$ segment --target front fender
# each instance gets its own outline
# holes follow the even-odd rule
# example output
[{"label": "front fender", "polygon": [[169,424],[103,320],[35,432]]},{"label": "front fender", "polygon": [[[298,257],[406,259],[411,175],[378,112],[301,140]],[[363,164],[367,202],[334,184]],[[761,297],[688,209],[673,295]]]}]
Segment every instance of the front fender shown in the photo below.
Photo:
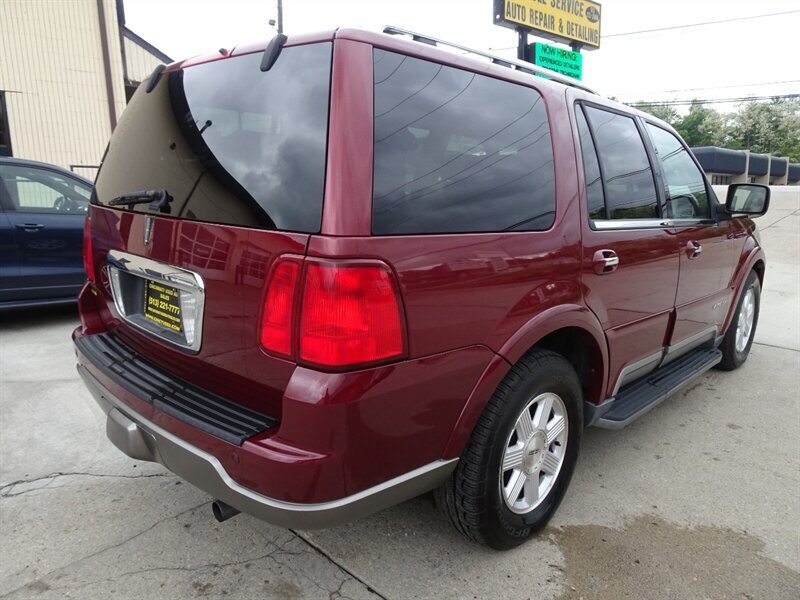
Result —
[{"label": "front fender", "polygon": [[734,291],[728,311],[721,330],[723,334],[727,331],[734,316],[742,289],[750,272],[754,269],[759,260],[762,264],[766,265],[765,254],[762,247],[757,243],[753,237],[749,237],[743,248],[734,276],[731,283],[731,287]]}]

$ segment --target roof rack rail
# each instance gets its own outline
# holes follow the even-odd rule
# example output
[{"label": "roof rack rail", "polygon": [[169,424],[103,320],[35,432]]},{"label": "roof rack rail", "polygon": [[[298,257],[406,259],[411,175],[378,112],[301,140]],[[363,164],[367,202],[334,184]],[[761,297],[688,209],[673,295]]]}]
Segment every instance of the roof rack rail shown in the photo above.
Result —
[{"label": "roof rack rail", "polygon": [[395,26],[388,25],[383,28],[383,33],[394,35],[404,35],[411,36],[414,41],[434,46],[444,46],[489,59],[492,63],[533,75],[540,74],[565,85],[580,89],[595,95],[600,95],[595,90],[576,81],[544,67],[521,61],[502,57],[483,51],[470,48],[457,44]]}]

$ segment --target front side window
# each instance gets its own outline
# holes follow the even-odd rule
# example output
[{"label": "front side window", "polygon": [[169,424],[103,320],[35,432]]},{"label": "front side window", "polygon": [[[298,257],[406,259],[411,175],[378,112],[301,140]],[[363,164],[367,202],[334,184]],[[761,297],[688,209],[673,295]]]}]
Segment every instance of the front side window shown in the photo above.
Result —
[{"label": "front side window", "polygon": [[709,218],[710,214],[709,200],[703,175],[682,144],[673,134],[659,127],[648,123],[646,127],[661,163],[667,191],[667,208],[668,216],[679,219]]},{"label": "front side window", "polygon": [[552,225],[555,215],[555,190],[553,151],[544,100],[537,92],[529,88],[435,63],[380,50],[374,50],[374,175],[372,231],[376,234],[393,234],[546,230]]},{"label": "front side window", "polygon": [[90,192],[89,188],[67,177],[45,169],[25,166],[0,165],[0,177],[7,194],[5,198],[7,211],[31,213],[71,213],[86,214]]},{"label": "front side window", "polygon": [[605,183],[606,204],[608,219],[651,219],[659,217],[656,189],[653,174],[643,141],[633,118],[623,115],[589,106],[585,106],[586,115],[592,131]]}]

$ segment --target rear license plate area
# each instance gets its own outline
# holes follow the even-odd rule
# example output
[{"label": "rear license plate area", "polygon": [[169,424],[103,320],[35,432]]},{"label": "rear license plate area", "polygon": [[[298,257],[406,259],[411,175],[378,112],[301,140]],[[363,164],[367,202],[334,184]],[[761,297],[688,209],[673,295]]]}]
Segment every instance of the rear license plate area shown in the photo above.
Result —
[{"label": "rear license plate area", "polygon": [[131,325],[187,352],[196,353],[200,351],[205,297],[205,287],[201,275],[188,270],[112,249],[107,258],[110,286],[115,305],[122,319]]},{"label": "rear license plate area", "polygon": [[150,280],[144,280],[144,296],[143,313],[144,317],[159,326],[176,333],[183,333],[183,323],[180,296],[181,292],[175,288],[162,283]]}]

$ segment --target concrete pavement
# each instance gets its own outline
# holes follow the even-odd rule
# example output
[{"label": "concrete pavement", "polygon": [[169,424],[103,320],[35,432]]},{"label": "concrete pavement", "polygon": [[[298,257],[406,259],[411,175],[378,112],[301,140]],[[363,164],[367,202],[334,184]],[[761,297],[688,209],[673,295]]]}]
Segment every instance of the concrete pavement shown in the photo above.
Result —
[{"label": "concrete pavement", "polygon": [[104,419],[76,375],[69,333],[78,324],[74,308],[3,313],[0,322],[0,598],[183,598],[187,597],[272,598],[797,598],[800,594],[800,373],[800,190],[775,195],[769,214],[757,221],[769,262],[756,341],[746,366],[732,373],[711,372],[622,431],[586,430],[580,462],[565,500],[545,533],[516,551],[498,553],[470,544],[457,535],[425,496],[340,528],[311,532],[280,530],[243,514],[221,525],[212,520],[208,497],[156,465],[132,461],[114,449],[104,436]]}]

